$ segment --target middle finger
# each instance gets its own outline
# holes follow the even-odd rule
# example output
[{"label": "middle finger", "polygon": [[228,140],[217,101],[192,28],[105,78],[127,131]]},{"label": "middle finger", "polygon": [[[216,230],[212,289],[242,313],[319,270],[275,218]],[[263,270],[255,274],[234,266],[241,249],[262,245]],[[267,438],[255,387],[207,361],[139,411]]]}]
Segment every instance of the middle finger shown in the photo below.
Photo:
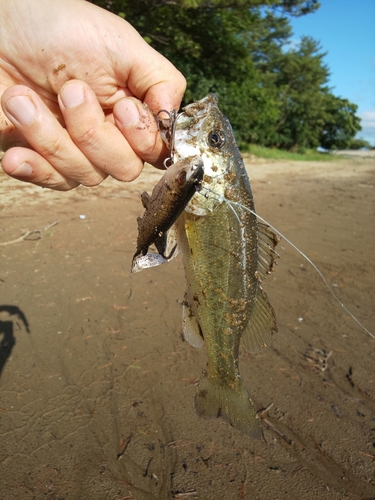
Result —
[{"label": "middle finger", "polygon": [[[143,167],[143,161],[138,153],[130,145],[118,127],[113,122],[113,116],[106,118],[94,93],[90,87],[82,81],[73,80],[64,84],[59,96],[59,104],[69,133],[75,143],[91,162],[105,172],[118,180],[127,181],[134,180],[140,173]],[[151,111],[147,114],[145,109],[144,113],[147,119],[147,127],[142,124],[135,125],[139,135],[138,140],[142,141],[142,137],[146,135],[152,142],[158,141],[159,136],[156,122],[152,116]]]}]

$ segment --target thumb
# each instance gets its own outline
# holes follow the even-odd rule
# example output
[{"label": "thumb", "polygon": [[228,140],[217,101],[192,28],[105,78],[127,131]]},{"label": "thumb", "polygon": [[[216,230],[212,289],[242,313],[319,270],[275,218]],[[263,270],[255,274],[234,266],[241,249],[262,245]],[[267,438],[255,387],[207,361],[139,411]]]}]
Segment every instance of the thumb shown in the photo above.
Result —
[{"label": "thumb", "polygon": [[168,151],[161,137],[156,120],[154,116],[147,105],[133,97],[128,97],[120,100],[115,104],[113,111],[113,115],[116,126],[120,130],[135,153],[139,157],[144,161],[150,163],[158,168],[164,168],[163,163],[164,159],[168,156]]},{"label": "thumb", "polygon": [[162,109],[170,111],[179,109],[186,87],[186,80],[180,71],[169,61],[145,42],[144,43],[142,53],[138,55],[132,66],[128,81],[128,86],[134,96],[146,103],[153,112],[155,114]]}]

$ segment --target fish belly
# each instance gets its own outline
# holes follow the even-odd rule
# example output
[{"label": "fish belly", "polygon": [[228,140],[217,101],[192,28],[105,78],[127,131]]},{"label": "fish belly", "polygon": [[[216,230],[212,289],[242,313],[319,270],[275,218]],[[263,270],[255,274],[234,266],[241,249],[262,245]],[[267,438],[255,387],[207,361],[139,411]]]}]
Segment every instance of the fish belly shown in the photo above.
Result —
[{"label": "fish belly", "polygon": [[196,408],[199,416],[210,418],[220,416],[239,430],[254,437],[260,437],[261,431],[250,399],[238,369],[238,358],[241,335],[249,320],[257,292],[256,266],[257,243],[254,222],[247,212],[240,214],[232,210],[227,204],[223,203],[211,213],[204,217],[200,217],[184,212],[178,221],[178,240],[185,270],[188,287],[185,302],[197,330],[204,338],[208,356],[208,363],[197,389],[196,400]]}]

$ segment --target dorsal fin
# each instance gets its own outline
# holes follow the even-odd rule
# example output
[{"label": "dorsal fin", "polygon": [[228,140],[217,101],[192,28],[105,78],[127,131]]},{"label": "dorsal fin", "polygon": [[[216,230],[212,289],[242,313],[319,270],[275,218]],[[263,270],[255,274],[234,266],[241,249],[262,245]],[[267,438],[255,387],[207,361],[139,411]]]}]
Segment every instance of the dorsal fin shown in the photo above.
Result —
[{"label": "dorsal fin", "polygon": [[278,253],[274,250],[276,246],[280,240],[279,236],[272,231],[268,225],[258,222],[258,240],[259,250],[258,265],[259,263],[258,272],[258,278],[260,282],[269,274],[275,269],[276,259],[280,257]]},{"label": "dorsal fin", "polygon": [[258,287],[258,291],[254,306],[247,326],[246,327],[241,336],[241,342],[247,352],[256,352],[265,347],[271,344],[278,330],[278,327],[274,310],[270,303],[266,294],[259,284]]},{"label": "dorsal fin", "polygon": [[150,201],[150,196],[145,190],[141,195],[141,201],[144,208],[147,209],[149,205]]}]

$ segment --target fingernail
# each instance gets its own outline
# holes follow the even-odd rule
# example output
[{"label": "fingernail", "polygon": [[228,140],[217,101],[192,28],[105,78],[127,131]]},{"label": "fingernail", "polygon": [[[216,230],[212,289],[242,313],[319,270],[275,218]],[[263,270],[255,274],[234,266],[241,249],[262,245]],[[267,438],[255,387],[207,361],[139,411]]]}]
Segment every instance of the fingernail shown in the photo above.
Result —
[{"label": "fingernail", "polygon": [[132,126],[136,125],[139,121],[140,117],[139,111],[137,107],[134,102],[129,99],[123,99],[116,104],[115,112],[116,114],[116,119],[120,121],[123,126]]},{"label": "fingernail", "polygon": [[62,102],[66,108],[72,108],[81,104],[84,100],[85,94],[84,89],[82,85],[78,83],[69,83],[63,87],[61,91],[60,96]]},{"label": "fingernail", "polygon": [[14,96],[7,101],[5,105],[6,109],[12,117],[22,125],[27,125],[31,123],[35,120],[36,114],[36,109],[34,104],[32,100],[27,96]]},{"label": "fingernail", "polygon": [[31,175],[33,171],[33,170],[32,166],[28,163],[27,162],[23,162],[21,165],[11,172],[9,172],[10,175],[18,177],[26,177]]}]

